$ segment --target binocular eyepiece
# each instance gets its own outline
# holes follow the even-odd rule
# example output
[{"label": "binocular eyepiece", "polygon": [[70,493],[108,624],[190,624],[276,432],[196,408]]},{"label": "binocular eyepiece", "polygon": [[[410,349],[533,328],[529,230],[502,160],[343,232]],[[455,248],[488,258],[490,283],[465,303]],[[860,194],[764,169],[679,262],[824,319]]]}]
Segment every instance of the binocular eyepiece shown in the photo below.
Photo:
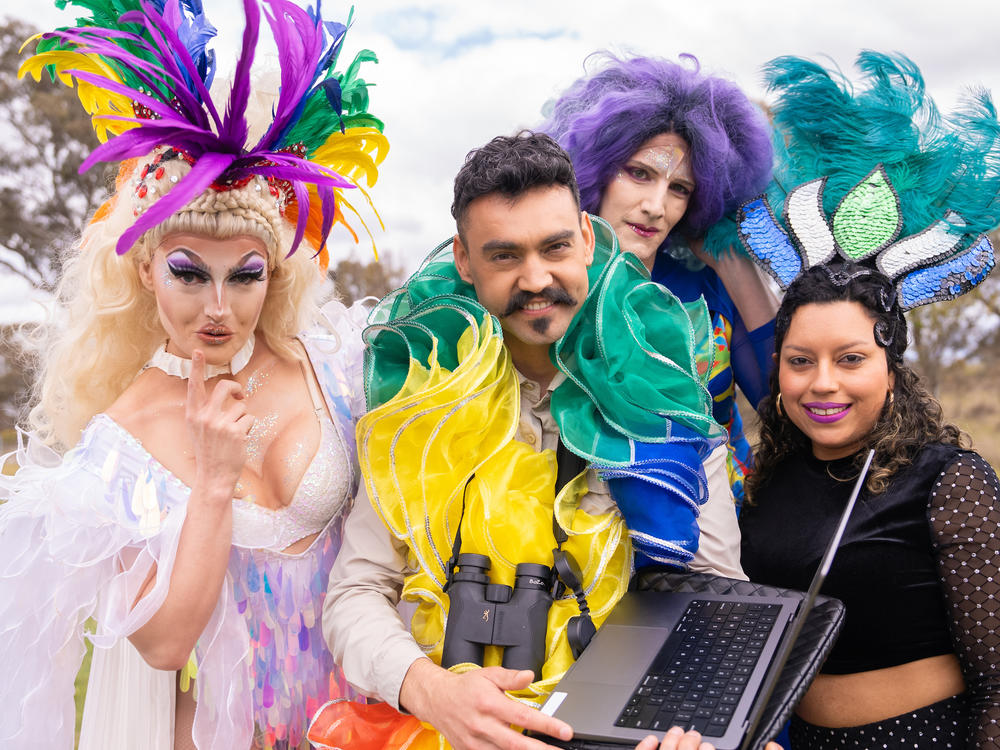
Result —
[{"label": "binocular eyepiece", "polygon": [[442,666],[446,668],[463,662],[482,665],[485,645],[503,646],[502,667],[515,670],[531,670],[539,680],[544,661],[548,611],[552,601],[552,571],[548,566],[534,563],[521,563],[516,566],[514,587],[491,583],[487,574],[491,566],[490,558],[481,554],[461,553],[457,559],[458,569],[453,576],[448,591],[450,603],[442,656]]}]

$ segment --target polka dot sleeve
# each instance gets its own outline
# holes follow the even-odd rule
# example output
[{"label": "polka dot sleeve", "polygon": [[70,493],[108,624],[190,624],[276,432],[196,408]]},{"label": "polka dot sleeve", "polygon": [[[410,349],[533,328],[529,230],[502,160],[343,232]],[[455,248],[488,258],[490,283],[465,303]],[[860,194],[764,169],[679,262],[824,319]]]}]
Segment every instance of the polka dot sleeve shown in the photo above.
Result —
[{"label": "polka dot sleeve", "polygon": [[1000,748],[1000,488],[996,474],[990,465],[975,453],[965,453],[949,465],[941,475],[930,498],[929,517],[944,592],[950,616],[952,637],[966,682],[971,714],[970,748]]}]

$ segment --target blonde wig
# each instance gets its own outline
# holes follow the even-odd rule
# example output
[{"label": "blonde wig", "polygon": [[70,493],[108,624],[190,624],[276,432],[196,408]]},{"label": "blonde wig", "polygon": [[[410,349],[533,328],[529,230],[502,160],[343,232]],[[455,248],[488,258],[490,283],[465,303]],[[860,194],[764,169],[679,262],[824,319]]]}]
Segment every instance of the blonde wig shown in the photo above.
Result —
[{"label": "blonde wig", "polygon": [[[45,442],[61,451],[75,445],[90,418],[108,408],[125,391],[166,335],[158,317],[155,296],[143,287],[138,272],[139,264],[149,261],[157,246],[171,233],[194,233],[217,239],[245,235],[259,238],[268,249],[269,287],[256,332],[279,357],[296,360],[300,356],[291,339],[316,319],[320,286],[323,276],[313,256],[318,249],[304,245],[286,258],[293,236],[292,226],[281,216],[278,200],[260,176],[235,189],[209,189],[161,224],[140,237],[130,251],[119,256],[114,249],[123,231],[164,191],[157,189],[181,178],[191,168],[182,158],[159,162],[152,171],[130,164],[122,165],[115,196],[98,211],[78,242],[68,252],[57,294],[57,306],[47,322],[27,337],[38,368],[28,420],[30,426]],[[145,164],[153,163],[160,152],[155,152]]]}]

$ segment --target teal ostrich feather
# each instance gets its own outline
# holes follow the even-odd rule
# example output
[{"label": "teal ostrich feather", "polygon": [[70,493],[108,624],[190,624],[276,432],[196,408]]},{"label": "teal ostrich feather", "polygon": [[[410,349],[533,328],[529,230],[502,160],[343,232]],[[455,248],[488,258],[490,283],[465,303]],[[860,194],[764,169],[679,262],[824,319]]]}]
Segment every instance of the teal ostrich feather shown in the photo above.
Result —
[{"label": "teal ostrich feather", "polygon": [[772,109],[776,135],[776,164],[768,198],[780,218],[783,198],[795,186],[820,177],[829,178],[823,196],[823,210],[831,216],[841,199],[878,164],[882,164],[900,199],[903,236],[919,232],[941,219],[949,209],[959,213],[967,224],[958,231],[973,236],[994,229],[1000,222],[997,194],[1000,189],[1000,132],[995,107],[986,91],[966,96],[954,114],[944,117],[927,91],[919,67],[904,55],[862,51],[855,62],[861,78],[855,85],[841,72],[798,57],[778,57],[765,67],[765,76],[774,101]]}]

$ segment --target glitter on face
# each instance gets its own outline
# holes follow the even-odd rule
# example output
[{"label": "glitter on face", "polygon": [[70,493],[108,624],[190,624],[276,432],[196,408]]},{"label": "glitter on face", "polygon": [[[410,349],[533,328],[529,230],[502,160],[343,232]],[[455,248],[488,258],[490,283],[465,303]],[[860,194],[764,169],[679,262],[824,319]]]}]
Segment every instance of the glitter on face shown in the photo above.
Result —
[{"label": "glitter on face", "polygon": [[696,186],[688,156],[689,150],[683,138],[673,133],[662,133],[644,142],[617,171],[615,178],[607,184],[598,209],[599,216],[609,222],[618,238],[621,249],[634,254],[651,270],[656,254],[676,225],[683,219]]},{"label": "glitter on face", "polygon": [[[637,161],[655,171],[664,179],[669,179],[680,167],[686,155],[684,149],[674,146],[657,146],[640,150],[631,157],[630,161]],[[627,180],[633,177],[627,170],[629,166],[623,166],[616,172],[615,180]]]},{"label": "glitter on face", "polygon": [[247,437],[246,449],[248,462],[260,465],[265,446],[274,435],[274,429],[278,420],[278,413],[272,413],[256,420]]},{"label": "glitter on face", "polygon": [[161,282],[163,286],[168,288],[173,286],[175,277],[169,266],[165,265],[162,270],[161,277]]},{"label": "glitter on face", "polygon": [[633,157],[645,161],[662,174],[666,176],[672,175],[680,165],[684,158],[686,152],[678,147],[658,146],[641,151]]},{"label": "glitter on face", "polygon": [[[267,254],[263,242],[255,237],[242,235],[222,240],[203,235],[182,233],[169,233],[156,249],[149,263],[142,263],[139,268],[142,285],[155,296],[159,319],[169,338],[168,352],[189,359],[196,348],[204,351],[207,364],[222,365],[231,361],[255,329],[267,294],[268,282],[264,274]],[[221,298],[215,282],[218,277],[226,280]],[[172,276],[172,284],[163,283]]]}]

